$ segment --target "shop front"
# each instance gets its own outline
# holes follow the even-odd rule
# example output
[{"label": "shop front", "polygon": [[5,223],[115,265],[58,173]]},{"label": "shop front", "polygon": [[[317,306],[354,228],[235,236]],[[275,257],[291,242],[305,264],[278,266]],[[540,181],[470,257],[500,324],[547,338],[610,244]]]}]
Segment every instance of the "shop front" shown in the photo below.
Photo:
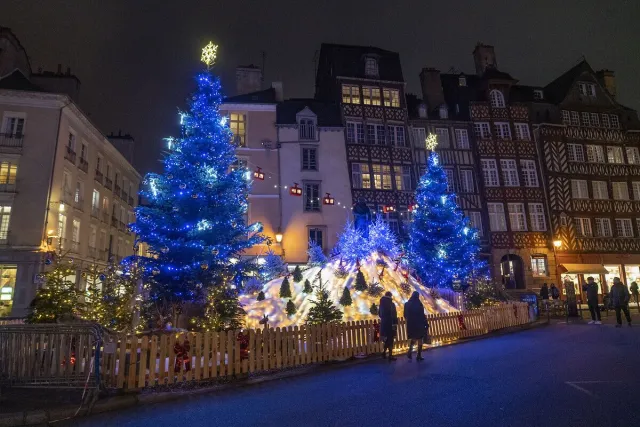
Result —
[{"label": "shop front", "polygon": [[0,265],[0,317],[10,316],[15,295],[16,280],[17,272],[17,265]]},{"label": "shop front", "polygon": [[561,264],[559,267],[562,289],[562,298],[565,299],[566,291],[564,284],[567,279],[574,283],[576,297],[579,303],[586,303],[586,297],[582,290],[583,286],[587,283],[587,278],[592,277],[598,286],[599,301],[603,302],[603,284],[610,273],[606,266],[599,264]]}]

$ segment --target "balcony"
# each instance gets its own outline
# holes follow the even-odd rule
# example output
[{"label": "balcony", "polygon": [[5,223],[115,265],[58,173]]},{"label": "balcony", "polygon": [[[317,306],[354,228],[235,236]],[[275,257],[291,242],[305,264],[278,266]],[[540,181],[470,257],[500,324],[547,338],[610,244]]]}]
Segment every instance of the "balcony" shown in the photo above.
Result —
[{"label": "balcony", "polygon": [[80,246],[80,242],[71,240],[69,250],[74,253],[79,254]]},{"label": "balcony", "polygon": [[110,223],[109,222],[109,213],[105,211],[102,215],[102,221],[106,224]]},{"label": "balcony", "polygon": [[116,217],[112,216],[111,221],[111,226],[117,228],[120,222]]},{"label": "balcony", "polygon": [[104,187],[110,190],[112,189],[113,182],[109,177],[105,177],[104,182]]},{"label": "balcony", "polygon": [[16,191],[16,181],[15,177],[0,177],[0,193],[15,193]]},{"label": "balcony", "polygon": [[95,173],[94,180],[102,185],[103,183],[103,177],[104,179],[102,172],[98,170],[96,170]]},{"label": "balcony", "polygon": [[128,194],[124,191],[124,188],[121,193],[121,199],[125,202],[126,202],[128,198]]},{"label": "balcony", "polygon": [[82,158],[80,158],[78,166],[79,169],[86,173],[88,172],[89,165],[87,160]]},{"label": "balcony", "polygon": [[121,187],[117,184],[115,184],[114,187],[113,191],[115,196],[119,198],[121,197]]},{"label": "balcony", "polygon": [[71,149],[71,147],[66,147],[65,156],[64,155],[65,159],[66,159],[75,165],[76,161],[76,156],[77,158],[76,152]]},{"label": "balcony", "polygon": [[0,133],[0,148],[5,148],[21,150],[23,146],[23,142],[24,134],[14,134]]},{"label": "balcony", "polygon": [[76,198],[75,200],[74,198],[74,208],[78,210],[83,212],[84,210],[84,199],[80,198]]},{"label": "balcony", "polygon": [[62,199],[62,200],[64,203],[65,204],[70,205],[74,204],[74,195],[71,191],[67,190],[63,190]]},{"label": "balcony", "polygon": [[94,218],[99,219],[100,217],[100,208],[96,206],[92,206],[91,212],[91,216]]}]

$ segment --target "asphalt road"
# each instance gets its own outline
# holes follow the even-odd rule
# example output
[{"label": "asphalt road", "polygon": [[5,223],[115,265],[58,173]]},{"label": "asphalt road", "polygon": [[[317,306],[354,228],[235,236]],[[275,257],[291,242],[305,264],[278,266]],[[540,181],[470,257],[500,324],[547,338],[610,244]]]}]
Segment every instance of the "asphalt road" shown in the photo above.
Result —
[{"label": "asphalt road", "polygon": [[427,353],[425,362],[408,361],[405,357],[394,363],[381,360],[350,367],[214,394],[197,396],[178,401],[138,407],[115,413],[107,413],[74,421],[73,426],[142,426],[149,427],[182,426],[192,427],[203,426],[437,426],[582,426],[640,426],[640,327],[616,329],[612,325],[556,324],[551,326],[438,349]]}]

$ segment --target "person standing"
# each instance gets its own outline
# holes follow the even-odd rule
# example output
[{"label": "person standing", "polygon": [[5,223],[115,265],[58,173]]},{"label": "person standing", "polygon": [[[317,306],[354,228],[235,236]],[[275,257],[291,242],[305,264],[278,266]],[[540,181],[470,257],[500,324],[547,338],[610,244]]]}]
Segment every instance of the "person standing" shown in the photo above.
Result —
[{"label": "person standing", "polygon": [[638,304],[639,302],[639,287],[637,282],[635,281],[633,281],[630,285],[631,294],[635,303]]},{"label": "person standing", "polygon": [[380,328],[380,334],[383,339],[384,344],[383,357],[386,357],[386,351],[389,350],[389,361],[393,361],[397,360],[393,355],[393,344],[398,322],[397,312],[396,307],[393,301],[391,292],[386,292],[384,296],[380,300],[379,306]]},{"label": "person standing", "polygon": [[602,324],[601,319],[601,315],[598,300],[598,285],[595,281],[593,277],[587,277],[587,284],[584,285],[583,289],[587,296],[588,307],[591,314],[592,320],[587,324]]},{"label": "person standing", "polygon": [[560,294],[559,290],[555,285],[553,282],[550,287],[550,290],[551,296],[553,299],[554,300],[558,300],[560,296]]},{"label": "person standing", "polygon": [[413,344],[417,342],[417,361],[421,361],[425,359],[421,356],[427,321],[424,311],[424,307],[419,298],[419,293],[414,291],[409,300],[404,305],[404,315],[406,322],[407,336],[410,340],[407,356],[410,360],[412,357]]},{"label": "person standing", "polygon": [[540,291],[540,296],[542,300],[548,300],[549,298],[549,289],[547,283],[544,283]]},{"label": "person standing", "polygon": [[628,305],[630,298],[630,294],[628,289],[617,276],[613,281],[613,284],[610,291],[610,304],[615,310],[617,323],[615,327],[622,327],[622,322],[621,311],[624,313],[629,326],[631,326],[631,318]]}]

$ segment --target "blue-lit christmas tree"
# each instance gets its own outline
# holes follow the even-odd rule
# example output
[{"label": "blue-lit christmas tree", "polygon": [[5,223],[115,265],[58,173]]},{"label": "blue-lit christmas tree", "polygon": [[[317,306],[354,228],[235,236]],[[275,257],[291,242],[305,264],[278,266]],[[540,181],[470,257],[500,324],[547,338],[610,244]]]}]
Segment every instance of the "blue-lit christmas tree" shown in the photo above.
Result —
[{"label": "blue-lit christmas tree", "polygon": [[[250,184],[250,172],[244,168],[239,167],[226,117],[220,114],[219,109],[222,99],[220,79],[212,75],[210,70],[215,60],[217,46],[210,44],[203,51],[202,59],[208,67],[195,76],[197,89],[188,100],[189,110],[182,114],[182,137],[171,140],[170,150],[163,160],[165,171],[161,174],[148,174],[144,181],[146,188],[141,192],[145,201],[136,211],[136,223],[131,227],[141,241],[147,244],[152,255],[147,267],[150,274],[147,302],[157,308],[156,323],[171,321],[176,322],[186,303],[201,303],[202,313],[212,312],[204,308],[205,303],[220,304],[219,296],[236,294],[211,288],[238,286],[244,274],[252,265],[239,260],[244,250],[262,241],[261,224],[246,224],[244,218]],[[215,318],[210,324],[217,326],[229,323]],[[221,310],[236,315],[237,310]],[[204,328],[209,327],[199,321],[195,323]]]},{"label": "blue-lit christmas tree", "polygon": [[[414,212],[411,228],[408,254],[413,268],[426,286],[433,287],[451,287],[454,281],[460,281],[463,285],[472,277],[485,274],[485,263],[478,258],[480,250],[477,231],[469,226],[469,222],[457,205],[453,194],[447,192],[447,179],[436,152],[431,152],[428,159],[426,171],[421,178],[416,192],[415,201],[417,207]],[[435,149],[435,137],[431,135],[427,140],[427,148],[431,150]]]}]

